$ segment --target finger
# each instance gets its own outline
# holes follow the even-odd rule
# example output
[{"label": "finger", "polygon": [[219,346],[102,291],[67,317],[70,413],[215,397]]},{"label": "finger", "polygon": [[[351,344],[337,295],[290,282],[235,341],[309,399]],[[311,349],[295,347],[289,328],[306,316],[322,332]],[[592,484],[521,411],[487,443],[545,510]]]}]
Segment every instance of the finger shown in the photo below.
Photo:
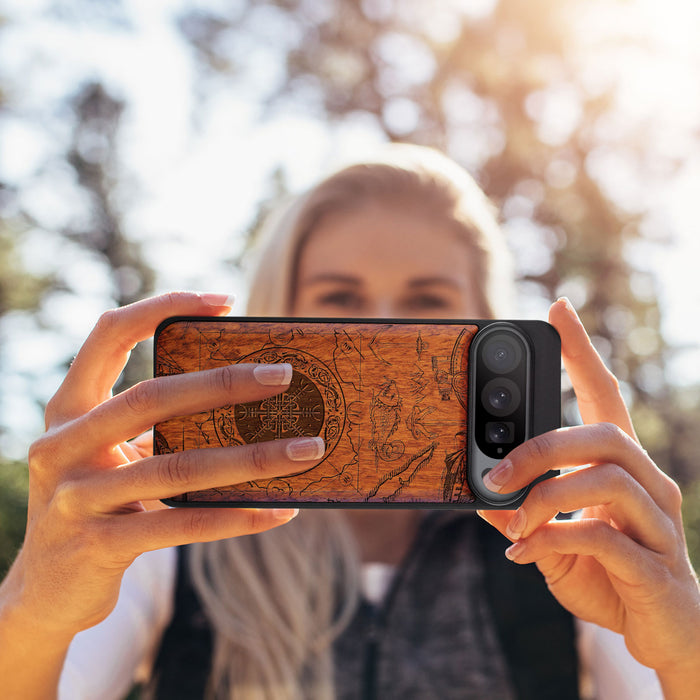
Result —
[{"label": "finger", "polygon": [[151,429],[147,431],[123,444],[119,446],[126,461],[132,462],[153,455],[153,433]]},{"label": "finger", "polygon": [[65,428],[66,435],[74,434],[76,448],[85,453],[105,446],[105,436],[109,435],[109,446],[124,442],[155,424],[173,417],[194,414],[215,407],[264,399],[277,394],[288,388],[293,372],[292,365],[285,363],[268,365],[243,363],[214,369],[156,378],[139,383],[103,403]]},{"label": "finger", "polygon": [[129,558],[137,556],[142,552],[194,542],[205,542],[258,533],[286,523],[298,514],[298,509],[286,508],[257,509],[181,508],[149,511],[113,518],[109,526],[114,532],[109,538],[115,548]]},{"label": "finger", "polygon": [[662,510],[670,514],[676,511],[679,501],[679,491],[675,483],[659,469],[637,442],[611,422],[560,429],[548,432],[530,439],[513,449],[504,460],[485,476],[484,482],[491,491],[507,493],[523,488],[539,476],[553,469],[563,469],[589,464],[613,463],[621,466],[645,489]]},{"label": "finger", "polygon": [[498,509],[500,510],[476,510],[477,513],[481,518],[494,527],[502,534],[506,537],[508,537],[506,530],[516,511],[506,510]]},{"label": "finger", "polygon": [[184,292],[175,292],[140,301],[126,306],[108,311],[103,314],[77,355],[61,386],[47,407],[46,414],[47,427],[56,421],[69,419],[81,415],[107,399],[133,348],[137,343],[152,336],[159,323],[169,316],[180,315],[219,315],[231,311],[231,298],[221,294],[203,294]]},{"label": "finger", "polygon": [[563,361],[573,386],[582,419],[586,423],[610,422],[616,424],[636,440],[636,435],[616,378],[605,366],[568,299],[561,298],[550,307],[549,320],[561,336]]},{"label": "finger", "polygon": [[153,455],[153,432],[151,428],[130,441],[129,444],[133,449],[139,459]]},{"label": "finger", "polygon": [[604,464],[571,472],[540,482],[533,487],[522,505],[507,524],[506,535],[513,540],[529,537],[535,530],[554,518],[558,512],[568,512],[590,507],[602,508],[615,527],[646,548],[661,553],[676,545],[674,527],[668,517],[663,513],[646,492],[625,470],[614,464]]},{"label": "finger", "polygon": [[125,503],[171,498],[185,492],[209,489],[287,475],[308,469],[320,460],[324,453],[324,440],[319,437],[303,437],[248,444],[240,446],[188,450],[144,459],[120,468],[98,472],[94,477],[74,485],[72,496],[76,503],[89,503],[95,510],[108,512]]},{"label": "finger", "polygon": [[566,521],[553,521],[535,531],[530,537],[519,541],[507,549],[508,558],[520,564],[536,562],[550,585],[556,583],[550,575],[559,568],[560,556],[573,555],[590,556],[600,563],[607,571],[622,582],[631,585],[636,585],[640,579],[654,575],[658,568],[655,555],[647,551],[624,533],[598,519],[583,519]]}]

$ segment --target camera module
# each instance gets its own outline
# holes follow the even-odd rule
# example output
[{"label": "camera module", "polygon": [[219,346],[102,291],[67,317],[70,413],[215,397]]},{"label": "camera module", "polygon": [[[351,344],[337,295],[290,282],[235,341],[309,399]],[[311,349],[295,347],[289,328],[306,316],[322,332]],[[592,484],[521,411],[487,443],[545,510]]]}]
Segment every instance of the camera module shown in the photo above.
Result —
[{"label": "camera module", "polygon": [[510,322],[495,322],[491,327],[487,327],[474,344],[470,379],[472,388],[470,402],[473,417],[476,448],[484,459],[500,459],[511,449],[525,440],[529,432],[531,392],[530,377],[530,365],[532,357],[528,341],[521,331]]},{"label": "camera module", "polygon": [[494,507],[508,507],[517,502],[526,492],[526,488],[510,493],[495,493],[484,484],[484,476],[515,448],[532,436],[559,424],[560,358],[560,342],[555,330],[541,321],[488,321],[479,330],[470,348],[469,357],[467,431],[468,450],[467,457],[467,479],[472,493],[484,503]]}]

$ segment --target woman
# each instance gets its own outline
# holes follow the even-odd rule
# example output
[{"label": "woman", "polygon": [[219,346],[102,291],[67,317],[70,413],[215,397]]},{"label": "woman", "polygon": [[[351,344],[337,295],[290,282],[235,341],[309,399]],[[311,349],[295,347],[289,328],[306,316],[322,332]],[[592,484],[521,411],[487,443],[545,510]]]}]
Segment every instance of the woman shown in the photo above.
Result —
[{"label": "woman", "polygon": [[[294,510],[158,510],[151,501],[196,489],[298,470],[300,460],[311,466],[320,456],[317,440],[275,442],[153,458],[148,455],[148,438],[124,442],[153,422],[237,401],[258,399],[285,390],[286,373],[278,367],[240,365],[202,374],[150,380],[111,399],[110,392],[132,345],[149,336],[162,318],[177,314],[224,314],[230,307],[226,299],[216,295],[166,295],[105,314],[84,345],[47,411],[47,433],[31,448],[29,521],[23,549],[0,590],[0,666],[10,697],[45,697],[55,691],[67,649],[76,632],[103,620],[115,606],[124,570],[140,552],[192,541],[219,541],[191,548],[189,567],[179,565],[176,605],[156,666],[159,684],[174,676],[182,684],[176,650],[198,626],[214,632],[210,688],[234,690],[234,697],[357,697],[364,690],[353,669],[363,668],[370,687],[389,695],[431,696],[423,682],[437,688],[442,676],[459,679],[451,685],[453,697],[514,697],[520,690],[517,673],[509,667],[509,636],[498,636],[498,605],[488,600],[488,547],[483,558],[475,554],[488,535],[467,515],[436,525],[418,511],[304,513],[290,524],[256,537],[236,537],[281,525],[295,516]],[[587,465],[536,486],[518,512],[486,512],[481,515],[513,542],[507,556],[518,563],[536,562],[551,592],[573,615],[619,633],[637,660],[655,669],[667,698],[690,698],[700,680],[700,591],[686,553],[678,488],[652,462],[638,444],[614,377],[602,366],[570,304],[559,300],[551,309],[550,319],[562,336],[563,357],[575,388],[585,425],[537,437],[512,452],[491,474],[490,487],[507,493],[523,486],[548,469]],[[485,317],[505,314],[500,237],[483,196],[466,174],[431,150],[403,148],[382,163],[341,171],[302,198],[273,227],[252,286],[248,312],[335,316]],[[429,559],[445,576],[415,570],[414,580],[423,592],[396,622],[420,620],[431,590],[447,584],[457,568],[470,587],[462,605],[437,609],[422,627],[392,627],[392,646],[358,661],[355,641],[373,628],[356,629],[369,618],[357,612],[358,562],[380,565],[380,584],[364,587],[379,599],[430,531],[429,555],[444,544],[446,556]],[[128,656],[148,635],[156,642],[171,616],[166,605],[139,618],[152,623],[137,645],[138,630],[119,627],[129,615],[112,615],[101,628],[118,641],[99,656],[103,666],[125,676],[118,656]],[[147,595],[144,586],[120,605],[149,611],[168,588],[167,582]],[[160,579],[162,562],[173,568],[172,549],[138,560]],[[456,649],[467,644],[477,660],[470,669],[456,656],[456,669],[449,662]],[[583,509],[583,519],[568,522],[549,522],[556,512]],[[384,667],[376,665],[393,655],[395,676],[385,687]],[[184,618],[179,611],[194,586],[199,596]],[[473,547],[449,549],[457,530]],[[117,678],[105,681],[103,698]],[[389,595],[405,590],[405,579]],[[82,635],[93,646],[98,636]]]}]

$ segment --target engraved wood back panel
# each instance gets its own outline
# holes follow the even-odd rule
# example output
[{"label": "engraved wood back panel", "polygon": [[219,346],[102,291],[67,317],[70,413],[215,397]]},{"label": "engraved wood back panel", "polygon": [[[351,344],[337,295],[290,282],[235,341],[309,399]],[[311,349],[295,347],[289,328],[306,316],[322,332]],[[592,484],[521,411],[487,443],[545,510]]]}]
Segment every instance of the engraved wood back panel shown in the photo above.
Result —
[{"label": "engraved wood back panel", "polygon": [[478,329],[476,325],[400,323],[288,321],[217,319],[175,320],[162,328],[156,342],[156,376],[208,369],[238,362],[289,362],[295,371],[288,391],[261,401],[222,407],[196,415],[169,420],[155,426],[155,451],[159,454],[194,448],[226,446],[297,436],[322,436],[326,444],[326,455],[316,467],[289,476],[185,494],[173,500],[185,503],[361,503],[473,503],[466,479],[467,370],[469,345]]}]

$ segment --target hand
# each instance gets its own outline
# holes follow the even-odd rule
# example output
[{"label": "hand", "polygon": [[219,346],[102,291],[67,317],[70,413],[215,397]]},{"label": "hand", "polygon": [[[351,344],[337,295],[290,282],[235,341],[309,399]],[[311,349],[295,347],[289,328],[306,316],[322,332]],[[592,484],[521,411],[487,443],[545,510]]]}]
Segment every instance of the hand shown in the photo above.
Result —
[{"label": "hand", "polygon": [[104,314],[80,351],[46,411],[46,434],[33,444],[29,455],[30,487],[27,530],[23,548],[4,585],[2,598],[40,626],[43,634],[69,637],[105,618],[117,601],[122,574],[136,556],[147,550],[196,541],[205,541],[259,532],[288,521],[297,512],[292,509],[149,509],[148,502],[182,493],[298,471],[300,459],[311,464],[323,453],[320,438],[275,441],[262,444],[188,451],[153,457],[144,437],[126,442],[157,422],[227,404],[262,399],[287,389],[291,375],[290,366],[241,364],[218,369],[147,380],[113,397],[111,392],[134,344],[151,336],[159,322],[168,316],[219,314],[228,311],[224,296],[178,293],[149,299]]},{"label": "hand", "polygon": [[[681,495],[678,486],[656,466],[637,441],[617,380],[605,367],[569,302],[561,299],[550,309],[550,321],[561,335],[563,360],[574,387],[584,425],[557,430],[534,438],[517,447],[487,476],[487,487],[506,493],[520,489],[550,469],[577,468],[535,485],[517,512],[487,511],[479,513],[514,542],[506,555],[517,563],[535,563],[545,577],[549,589],[562,604],[575,615],[623,634],[629,651],[640,662],[657,670],[661,679],[700,674],[700,590],[687,553],[681,517]],[[582,509],[580,520],[553,521],[555,514]]]}]

